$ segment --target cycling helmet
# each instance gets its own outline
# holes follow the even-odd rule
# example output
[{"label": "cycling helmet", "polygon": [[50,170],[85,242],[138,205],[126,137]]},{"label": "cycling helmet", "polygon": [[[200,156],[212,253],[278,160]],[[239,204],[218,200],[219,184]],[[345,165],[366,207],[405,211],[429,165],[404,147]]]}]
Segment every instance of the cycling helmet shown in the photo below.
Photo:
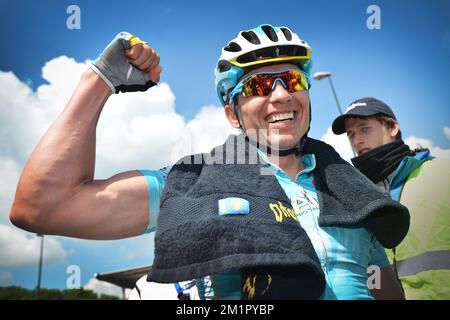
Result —
[{"label": "cycling helmet", "polygon": [[253,69],[266,65],[289,62],[295,64],[300,68],[307,73],[309,86],[310,84],[311,58],[311,48],[306,42],[301,39],[287,27],[275,27],[269,24],[264,24],[250,30],[241,31],[237,37],[231,41],[223,48],[215,70],[215,85],[217,93],[222,104],[224,106],[228,103],[229,94],[237,84],[239,78],[246,73]]}]

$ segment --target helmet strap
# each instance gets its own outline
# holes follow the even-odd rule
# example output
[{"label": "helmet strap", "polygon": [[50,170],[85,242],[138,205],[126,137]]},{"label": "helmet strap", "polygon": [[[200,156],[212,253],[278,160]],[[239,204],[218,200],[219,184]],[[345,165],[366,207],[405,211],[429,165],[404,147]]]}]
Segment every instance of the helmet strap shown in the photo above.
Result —
[{"label": "helmet strap", "polygon": [[238,98],[236,94],[233,99],[233,103],[234,107],[233,108],[235,115],[236,118],[239,124],[241,130],[245,133],[245,128],[243,124],[240,119],[239,114]]}]

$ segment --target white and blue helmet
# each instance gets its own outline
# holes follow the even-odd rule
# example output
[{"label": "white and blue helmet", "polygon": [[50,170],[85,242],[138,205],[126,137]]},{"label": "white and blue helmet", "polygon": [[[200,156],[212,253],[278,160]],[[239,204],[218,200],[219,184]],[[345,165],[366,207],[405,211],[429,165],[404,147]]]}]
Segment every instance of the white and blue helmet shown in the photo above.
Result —
[{"label": "white and blue helmet", "polygon": [[239,78],[252,69],[266,65],[290,62],[299,66],[308,76],[308,82],[310,85],[310,73],[312,65],[311,60],[311,48],[305,41],[301,39],[287,27],[277,27],[267,24],[263,24],[253,29],[241,31],[237,37],[231,41],[223,48],[215,70],[215,87],[220,100],[223,106],[229,103],[229,94],[237,84]]}]

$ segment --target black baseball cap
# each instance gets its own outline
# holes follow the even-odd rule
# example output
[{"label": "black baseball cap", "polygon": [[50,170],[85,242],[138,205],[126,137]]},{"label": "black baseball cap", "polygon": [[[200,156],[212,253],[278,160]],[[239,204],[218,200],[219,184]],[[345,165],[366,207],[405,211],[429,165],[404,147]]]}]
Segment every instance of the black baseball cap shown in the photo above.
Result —
[{"label": "black baseball cap", "polygon": [[356,100],[350,104],[345,113],[334,120],[332,125],[332,129],[333,133],[337,135],[345,133],[345,119],[354,116],[371,116],[377,114],[383,114],[396,120],[396,118],[393,112],[389,106],[383,102],[377,99],[371,97],[367,97]]}]

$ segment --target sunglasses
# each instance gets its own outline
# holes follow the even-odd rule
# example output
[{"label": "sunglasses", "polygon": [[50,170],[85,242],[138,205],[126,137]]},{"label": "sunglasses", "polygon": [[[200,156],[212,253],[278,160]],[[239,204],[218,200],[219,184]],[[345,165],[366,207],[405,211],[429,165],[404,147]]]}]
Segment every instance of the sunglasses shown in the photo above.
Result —
[{"label": "sunglasses", "polygon": [[307,90],[309,87],[308,77],[306,73],[298,69],[290,69],[276,72],[262,72],[253,74],[246,77],[240,81],[230,94],[230,101],[233,101],[235,96],[241,93],[244,97],[259,96],[267,96],[272,92],[278,80],[288,92],[292,93],[303,90]]}]

